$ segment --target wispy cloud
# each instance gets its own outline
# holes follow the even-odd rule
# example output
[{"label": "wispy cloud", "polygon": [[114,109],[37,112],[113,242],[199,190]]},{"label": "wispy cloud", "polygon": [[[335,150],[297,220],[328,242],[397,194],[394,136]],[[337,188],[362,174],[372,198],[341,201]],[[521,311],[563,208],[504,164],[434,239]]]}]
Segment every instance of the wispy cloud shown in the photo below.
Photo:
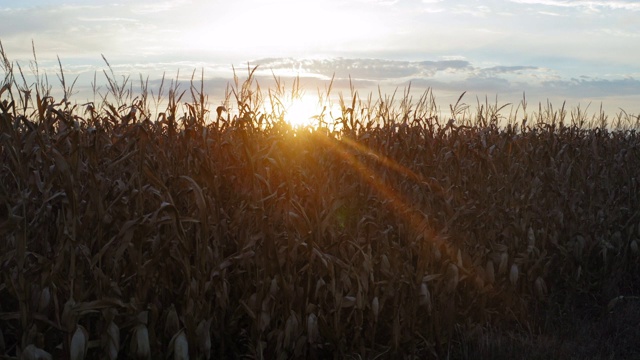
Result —
[{"label": "wispy cloud", "polygon": [[[467,91],[474,96],[493,96],[500,95],[503,99],[517,102],[521,98],[523,93],[538,99],[585,101],[593,101],[616,97],[626,97],[640,94],[640,81],[631,77],[607,79],[585,76],[574,78],[566,78],[551,69],[527,65],[497,65],[484,67],[475,65],[467,60],[399,61],[372,59],[331,59],[299,60],[288,58],[269,58],[251,62],[263,70],[263,76],[273,73],[282,75],[306,77],[308,83],[313,87],[335,74],[336,80],[346,87],[344,80],[351,77],[356,84],[369,87],[381,85],[388,87],[412,85],[413,89],[430,88],[435,92],[456,93]],[[289,71],[277,73],[283,69]]]},{"label": "wispy cloud", "polygon": [[156,13],[166,12],[183,6],[187,6],[193,1],[185,0],[169,0],[167,1],[151,2],[143,3],[145,2],[134,3],[132,7],[132,12],[137,13],[143,14]]},{"label": "wispy cloud", "polygon": [[623,10],[640,11],[640,3],[636,1],[594,1],[572,0],[509,0],[515,3],[525,4],[540,5],[559,7],[597,8],[621,9]]},{"label": "wispy cloud", "polygon": [[603,29],[598,30],[608,36],[627,38],[640,38],[640,33],[631,31],[627,31],[619,28],[601,28]]},{"label": "wispy cloud", "polygon": [[538,11],[537,13],[542,15],[553,16],[551,17],[556,17],[565,16],[561,14],[556,12],[546,11]]},{"label": "wispy cloud", "polygon": [[530,70],[538,70],[538,67],[532,66],[495,66],[491,67],[480,69],[480,74],[486,76],[493,76],[501,74],[522,74],[523,71]]},{"label": "wispy cloud", "polygon": [[574,78],[567,80],[562,80],[543,82],[542,85],[550,90],[563,93],[574,95],[578,94],[583,97],[608,97],[634,95],[640,95],[640,81],[633,78],[618,79],[614,80],[583,78]]},{"label": "wispy cloud", "polygon": [[316,74],[331,78],[334,74],[339,78],[352,78],[378,81],[395,80],[413,77],[428,77],[433,76],[440,72],[454,72],[470,68],[470,62],[463,60],[417,61],[399,61],[376,59],[347,59],[343,58],[325,59],[305,59],[299,60],[291,58],[267,58],[251,62],[263,68],[275,70],[288,69],[297,71],[303,74]]},{"label": "wispy cloud", "polygon": [[469,6],[469,4],[464,4],[460,5],[455,5],[450,11],[455,14],[464,14],[469,15],[475,17],[481,17],[481,18],[485,17],[493,12],[489,6],[483,5]]}]

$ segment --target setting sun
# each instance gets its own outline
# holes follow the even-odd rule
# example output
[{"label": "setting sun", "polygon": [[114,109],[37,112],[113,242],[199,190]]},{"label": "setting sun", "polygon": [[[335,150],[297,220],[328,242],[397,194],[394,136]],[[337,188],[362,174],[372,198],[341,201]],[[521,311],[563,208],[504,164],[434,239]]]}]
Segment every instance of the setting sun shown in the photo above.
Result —
[{"label": "setting sun", "polygon": [[317,99],[312,96],[302,96],[293,99],[288,106],[285,112],[285,120],[295,127],[316,126],[318,121],[313,117],[320,114],[321,110]]}]

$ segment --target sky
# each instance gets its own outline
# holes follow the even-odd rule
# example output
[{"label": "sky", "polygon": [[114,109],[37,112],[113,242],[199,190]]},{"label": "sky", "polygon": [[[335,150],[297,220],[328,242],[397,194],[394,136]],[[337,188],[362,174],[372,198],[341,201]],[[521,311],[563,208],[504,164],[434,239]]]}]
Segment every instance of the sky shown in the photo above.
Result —
[{"label": "sky", "polygon": [[9,59],[28,69],[34,43],[39,67],[55,81],[59,56],[67,78],[77,78],[75,100],[82,101],[94,78],[104,83],[105,57],[118,76],[149,77],[151,86],[165,73],[170,78],[179,72],[188,78],[194,71],[205,76],[209,98],[221,98],[235,68],[242,78],[248,66],[258,66],[258,79],[267,83],[275,75],[290,83],[290,76],[299,76],[304,90],[311,94],[324,87],[334,75],[337,91],[348,91],[349,78],[360,94],[401,91],[410,84],[414,93],[430,89],[444,110],[466,90],[464,101],[473,107],[478,102],[518,103],[525,96],[530,106],[550,102],[558,109],[565,100],[568,109],[578,106],[597,112],[601,106],[611,117],[622,109],[631,114],[640,113],[640,2],[623,0],[602,1],[554,0],[455,0],[226,0],[106,1],[0,0],[0,40]]}]

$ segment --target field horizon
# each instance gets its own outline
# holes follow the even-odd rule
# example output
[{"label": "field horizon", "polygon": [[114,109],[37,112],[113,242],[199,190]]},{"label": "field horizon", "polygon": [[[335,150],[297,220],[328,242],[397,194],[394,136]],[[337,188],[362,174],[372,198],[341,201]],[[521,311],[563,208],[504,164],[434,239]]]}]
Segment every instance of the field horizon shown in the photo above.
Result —
[{"label": "field horizon", "polygon": [[249,66],[246,77],[234,76],[221,103],[212,106],[194,71],[187,89],[170,80],[151,90],[141,75],[138,91],[127,76],[117,75],[110,66],[103,72],[109,86],[93,102],[72,103],[74,81],[66,80],[62,65],[57,75],[63,98],[53,98],[47,76],[39,72],[35,59],[30,69],[37,80],[31,84],[1,50],[1,66],[5,74],[0,93],[0,262],[0,357],[12,359],[147,359],[173,355],[175,359],[246,358],[417,358],[452,359],[633,358],[640,355],[637,348],[640,295],[640,134],[640,116],[621,112],[613,115],[541,104],[532,109],[525,99],[505,116],[505,105],[478,102],[474,113],[461,97],[442,115],[430,90],[415,98],[408,92],[360,96],[355,87],[334,97],[331,85],[319,92],[319,113],[303,107],[313,121],[296,125],[291,109],[300,97],[299,79],[288,86],[274,76],[275,86],[262,89]]}]

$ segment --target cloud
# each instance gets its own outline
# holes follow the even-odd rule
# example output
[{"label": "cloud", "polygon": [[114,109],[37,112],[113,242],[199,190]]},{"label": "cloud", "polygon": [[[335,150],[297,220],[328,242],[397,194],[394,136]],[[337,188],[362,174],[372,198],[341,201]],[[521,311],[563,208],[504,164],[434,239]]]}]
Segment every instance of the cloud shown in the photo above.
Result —
[{"label": "cloud", "polygon": [[465,14],[470,16],[483,18],[492,13],[492,9],[485,5],[470,6],[469,4],[463,4],[461,5],[456,5],[451,9],[452,13],[457,14]]},{"label": "cloud", "polygon": [[603,28],[598,31],[608,36],[623,38],[638,38],[640,37],[640,33],[633,31],[627,31],[617,28]]},{"label": "cloud", "polygon": [[491,67],[480,69],[480,74],[487,76],[492,76],[500,74],[506,74],[511,73],[516,74],[520,74],[524,71],[529,70],[537,70],[539,67],[531,66],[494,66]]},{"label": "cloud", "polygon": [[[317,59],[267,58],[252,62],[264,71],[263,75],[270,74],[293,76],[298,74],[305,79],[300,81],[306,89],[322,88],[324,83],[335,73],[337,77],[333,87],[338,91],[348,91],[348,79],[350,75],[357,90],[363,93],[370,91],[376,93],[376,86],[381,86],[384,92],[411,85],[412,89],[419,91],[429,88],[441,99],[445,101],[455,101],[455,97],[466,90],[469,99],[499,96],[501,102],[516,104],[521,100],[523,92],[532,103],[549,100],[555,103],[567,100],[570,104],[606,101],[612,104],[619,104],[624,100],[640,94],[640,81],[632,77],[606,79],[599,77],[580,76],[568,79],[552,69],[528,65],[502,65],[480,66],[464,59],[415,61],[400,61],[373,59],[351,59],[347,58]],[[637,112],[635,105],[629,109],[631,113]]]},{"label": "cloud", "polygon": [[158,2],[148,1],[145,3],[140,1],[132,6],[132,12],[141,14],[145,14],[167,12],[183,6],[188,5],[192,1],[184,0],[170,0],[168,1],[162,1]]},{"label": "cloud", "polygon": [[546,81],[542,83],[542,86],[555,92],[564,93],[568,95],[574,96],[578,95],[584,97],[612,97],[617,96],[640,95],[640,81],[633,78],[617,79],[612,80],[595,78],[582,77],[580,78],[574,78],[567,80]]},{"label": "cloud", "polygon": [[546,11],[538,11],[538,14],[550,16],[554,17],[558,17],[563,16],[563,15],[556,12]]},{"label": "cloud", "polygon": [[253,65],[257,65],[265,69],[278,70],[287,69],[304,74],[315,74],[330,78],[334,75],[338,78],[346,78],[350,77],[363,80],[381,81],[402,79],[410,77],[429,77],[441,72],[453,72],[471,68],[469,62],[464,60],[417,61],[402,61],[375,59],[347,59],[343,58],[323,59],[306,59],[298,60],[291,58],[266,58],[252,62]]},{"label": "cloud", "polygon": [[190,29],[204,21],[204,11],[193,10],[192,1],[184,0],[174,0],[157,2],[147,1],[117,3],[92,1],[79,3],[68,3],[67,5],[29,6],[19,4],[10,8],[0,8],[0,33],[3,44],[10,54],[19,58],[29,58],[31,54],[31,39],[35,42],[37,53],[42,57],[60,55],[61,57],[92,56],[99,57],[102,52],[112,58],[124,58],[136,61],[145,56],[164,54],[171,52],[180,52],[180,56],[185,43],[184,29]]},{"label": "cloud", "polygon": [[572,8],[572,7],[579,8],[586,8],[593,9],[604,8],[636,11],[640,11],[640,4],[636,1],[594,1],[572,0],[509,0],[515,3],[535,5],[541,5],[557,7]]}]

